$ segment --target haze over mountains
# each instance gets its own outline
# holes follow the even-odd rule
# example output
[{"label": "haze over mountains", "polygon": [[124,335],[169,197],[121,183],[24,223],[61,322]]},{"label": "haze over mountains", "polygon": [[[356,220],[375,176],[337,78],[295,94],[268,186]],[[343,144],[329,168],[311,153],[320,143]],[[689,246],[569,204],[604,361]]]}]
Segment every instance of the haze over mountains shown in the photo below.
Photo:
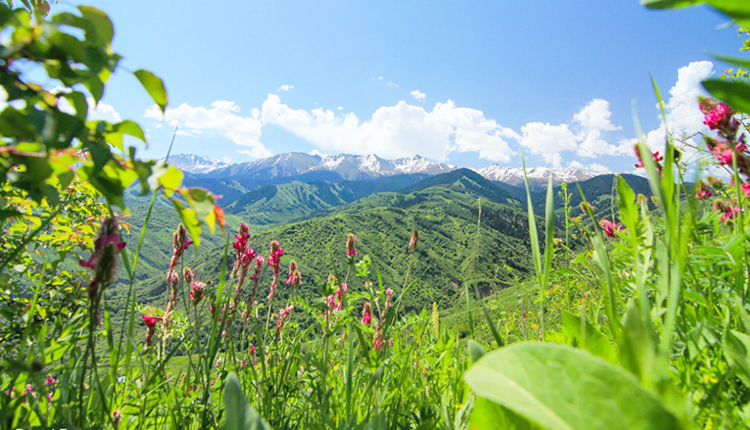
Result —
[{"label": "haze over mountains", "polygon": [[[287,182],[296,176],[305,183],[314,180],[339,181],[343,180],[350,181],[373,180],[391,176],[420,174],[431,176],[456,170],[460,167],[430,161],[418,155],[394,160],[387,160],[372,154],[364,156],[347,154],[322,155],[291,152],[279,154],[266,158],[244,163],[232,164],[207,157],[189,154],[178,154],[170,157],[169,162],[183,170],[197,176],[214,179],[238,181],[244,185],[247,181],[258,181],[257,186],[273,183]],[[559,168],[536,167],[527,169],[528,177],[532,188],[545,187],[550,174],[556,187],[565,182],[571,183],[593,178],[597,174],[573,167]],[[518,186],[523,184],[523,169],[507,167],[496,164],[481,169],[472,169],[489,180]]]}]

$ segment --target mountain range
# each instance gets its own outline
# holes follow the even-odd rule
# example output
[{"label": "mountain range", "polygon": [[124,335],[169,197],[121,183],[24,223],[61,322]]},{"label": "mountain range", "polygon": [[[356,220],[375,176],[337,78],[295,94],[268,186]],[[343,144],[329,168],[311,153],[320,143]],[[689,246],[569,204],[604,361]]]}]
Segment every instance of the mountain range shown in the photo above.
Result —
[{"label": "mountain range", "polygon": [[[449,172],[458,169],[458,167],[437,162],[432,162],[418,155],[392,160],[385,159],[373,154],[363,156],[350,154],[322,155],[292,152],[274,155],[270,157],[249,162],[232,164],[207,157],[190,154],[171,155],[168,162],[199,178],[216,180],[220,182],[233,181],[238,183],[248,190],[269,184],[287,182],[293,178],[306,182],[318,180],[331,181],[351,181],[372,180],[391,176],[419,174],[424,175],[435,175]],[[595,173],[572,167],[560,168],[534,167],[526,170],[531,188],[545,187],[550,176],[553,180],[553,185],[582,181],[594,177]],[[487,179],[516,186],[524,184],[524,173],[522,168],[514,168],[493,164],[487,167],[474,170]]]}]

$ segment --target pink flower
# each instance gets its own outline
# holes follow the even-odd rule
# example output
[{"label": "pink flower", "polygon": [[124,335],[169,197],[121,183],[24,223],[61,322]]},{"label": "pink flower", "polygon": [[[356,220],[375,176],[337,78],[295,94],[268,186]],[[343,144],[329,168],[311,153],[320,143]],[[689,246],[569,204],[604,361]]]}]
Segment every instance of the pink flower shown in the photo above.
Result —
[{"label": "pink flower", "polygon": [[191,290],[189,294],[189,297],[194,306],[197,306],[202,300],[205,296],[205,288],[206,286],[204,282],[196,281],[192,283]]},{"label": "pink flower", "polygon": [[719,142],[712,150],[712,152],[717,159],[721,165],[731,165],[732,163],[734,152],[725,142]]},{"label": "pink flower", "polygon": [[712,106],[708,112],[705,112],[705,117],[704,124],[708,126],[712,130],[716,130],[723,126],[722,125],[726,124],[728,120],[731,117],[731,113],[727,105],[723,103],[718,103]]},{"label": "pink flower", "polygon": [[47,385],[52,384],[56,382],[54,378],[51,375],[47,378],[46,383]]},{"label": "pink flower", "polygon": [[349,233],[347,237],[346,244],[346,253],[347,257],[355,257],[359,255],[356,251],[355,246],[355,235],[351,233]]},{"label": "pink flower", "polygon": [[712,196],[713,195],[709,187],[704,183],[699,181],[696,192],[695,197],[698,200],[703,200],[708,198]]},{"label": "pink flower", "polygon": [[113,419],[115,426],[118,426],[122,418],[122,415],[120,409],[115,409],[113,413]]},{"label": "pink flower", "polygon": [[746,182],[745,182],[741,184],[741,188],[743,192],[746,196],[750,196],[750,183]]},{"label": "pink flower", "polygon": [[276,327],[276,339],[279,336],[283,328],[286,319],[294,309],[293,305],[289,305],[279,311],[279,316]]},{"label": "pink flower", "polygon": [[362,318],[362,323],[367,326],[370,326],[372,317],[371,312],[371,306],[369,302],[364,303]]},{"label": "pink flower", "polygon": [[[643,168],[644,166],[643,162],[641,159],[640,153],[638,149],[638,145],[634,145],[634,150],[635,154],[639,161],[639,163],[635,164],[636,169],[637,168]],[[661,166],[658,165],[658,162],[662,161],[663,157],[660,155],[658,151],[653,153],[652,154],[652,155],[657,163],[659,170],[661,170]]]},{"label": "pink flower", "polygon": [[49,392],[47,396],[48,400],[52,401],[54,396],[52,392]]},{"label": "pink flower", "polygon": [[147,328],[151,329],[155,327],[156,323],[157,322],[163,320],[161,319],[163,318],[150,315],[144,315],[143,314],[142,319]]},{"label": "pink flower", "polygon": [[250,347],[250,354],[253,356],[255,356],[256,352],[256,348],[255,346],[251,344]]},{"label": "pink flower", "polygon": [[615,237],[616,235],[615,231],[622,231],[622,226],[608,220],[602,219],[599,223],[601,228],[604,230],[606,236],[611,237]]},{"label": "pink flower", "polygon": [[416,227],[413,231],[409,241],[408,247],[409,251],[414,252],[417,248],[419,241],[419,233]]}]

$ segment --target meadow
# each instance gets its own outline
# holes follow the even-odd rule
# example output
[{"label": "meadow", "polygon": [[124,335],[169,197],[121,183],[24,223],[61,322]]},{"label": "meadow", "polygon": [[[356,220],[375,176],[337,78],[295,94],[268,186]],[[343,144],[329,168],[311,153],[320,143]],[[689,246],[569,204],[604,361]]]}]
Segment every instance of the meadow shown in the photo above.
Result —
[{"label": "meadow", "polygon": [[[750,424],[750,317],[747,303],[750,292],[750,155],[746,122],[750,109],[750,82],[738,75],[703,82],[713,97],[696,100],[712,133],[699,144],[707,164],[686,166],[681,158],[681,137],[669,135],[658,153],[638,142],[632,160],[644,169],[649,189],[636,191],[622,176],[616,178],[610,202],[592,201],[572,186],[554,189],[551,178],[541,201],[526,184],[524,206],[502,206],[506,195],[456,174],[464,188],[414,189],[410,194],[376,193],[321,221],[295,224],[295,234],[272,228],[256,233],[251,211],[225,211],[209,191],[182,186],[183,173],[168,164],[140,159],[129,142],[146,138],[137,122],[88,121],[86,97],[98,98],[121,57],[109,47],[115,29],[106,14],[92,7],[48,15],[45,1],[23,1],[23,7],[0,6],[0,33],[9,35],[0,52],[0,81],[11,102],[0,113],[0,195],[0,428],[232,429],[301,428],[619,429],[744,428]],[[455,257],[465,282],[454,292],[435,289],[443,272],[429,265]],[[147,70],[131,72],[163,111],[168,97],[161,79]],[[707,3],[744,26],[750,25],[750,5],[716,0]],[[18,63],[35,65],[70,91],[53,93],[34,81]],[[490,252],[525,260],[490,277],[481,254]],[[137,210],[143,225],[129,226],[125,198],[133,189],[149,203]],[[182,224],[169,236],[161,224],[160,210],[167,207]],[[646,1],[653,8],[685,6],[699,1]],[[160,294],[148,296],[140,281],[159,278]],[[433,253],[421,252],[443,236],[456,239]],[[215,250],[210,258],[191,260],[191,251],[205,247]],[[750,68],[748,60],[723,58],[737,67]],[[400,269],[380,272],[379,258]],[[491,236],[490,227],[510,231],[509,236]],[[503,284],[486,297],[479,289]],[[370,226],[350,234],[352,225]],[[705,172],[722,171],[723,180]],[[381,249],[390,255],[367,255]]]}]

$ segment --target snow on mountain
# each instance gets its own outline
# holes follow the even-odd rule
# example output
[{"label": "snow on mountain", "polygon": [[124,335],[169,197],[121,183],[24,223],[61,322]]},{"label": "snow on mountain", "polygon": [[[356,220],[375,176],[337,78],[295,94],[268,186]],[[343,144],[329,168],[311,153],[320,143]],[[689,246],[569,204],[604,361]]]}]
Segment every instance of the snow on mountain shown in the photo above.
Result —
[{"label": "snow on mountain", "polygon": [[[554,187],[563,183],[569,183],[581,181],[593,178],[596,174],[573,167],[558,168],[540,167],[527,168],[527,174],[531,188],[535,188],[546,185],[549,177],[551,174]],[[493,164],[485,168],[475,170],[480,174],[486,178],[493,181],[503,182],[512,185],[523,186],[524,182],[524,175],[523,168],[519,168],[505,167],[497,164]]]},{"label": "snow on mountain", "polygon": [[363,156],[347,154],[327,155],[313,155],[301,153],[286,153],[246,163],[231,165],[224,168],[211,171],[211,177],[221,177],[234,176],[271,178],[330,172],[348,180],[357,180],[402,174],[424,173],[433,175],[450,171],[455,168],[441,163],[434,163],[420,156],[415,156],[393,160],[384,159],[372,154]]},{"label": "snow on mountain", "polygon": [[[264,180],[305,175],[314,175],[317,179],[332,180],[339,178],[347,180],[361,180],[401,174],[422,174],[435,175],[452,171],[457,167],[436,162],[432,162],[418,155],[392,160],[384,159],[373,154],[361,156],[349,154],[320,155],[292,152],[279,154],[266,158],[239,164],[232,164],[197,155],[181,154],[170,156],[169,162],[185,171],[215,178],[223,178]],[[585,180],[594,177],[594,173],[571,167],[562,168],[535,167],[527,169],[530,184],[534,189],[546,186],[548,178],[551,174],[555,186],[565,182],[570,183]],[[523,168],[505,167],[497,164],[493,164],[484,169],[473,169],[489,180],[502,182],[517,186],[524,186]]]},{"label": "snow on mountain", "polygon": [[229,163],[203,156],[191,154],[177,154],[175,155],[171,155],[168,160],[169,164],[177,167],[183,171],[196,174],[202,174],[226,167],[230,164]]}]

